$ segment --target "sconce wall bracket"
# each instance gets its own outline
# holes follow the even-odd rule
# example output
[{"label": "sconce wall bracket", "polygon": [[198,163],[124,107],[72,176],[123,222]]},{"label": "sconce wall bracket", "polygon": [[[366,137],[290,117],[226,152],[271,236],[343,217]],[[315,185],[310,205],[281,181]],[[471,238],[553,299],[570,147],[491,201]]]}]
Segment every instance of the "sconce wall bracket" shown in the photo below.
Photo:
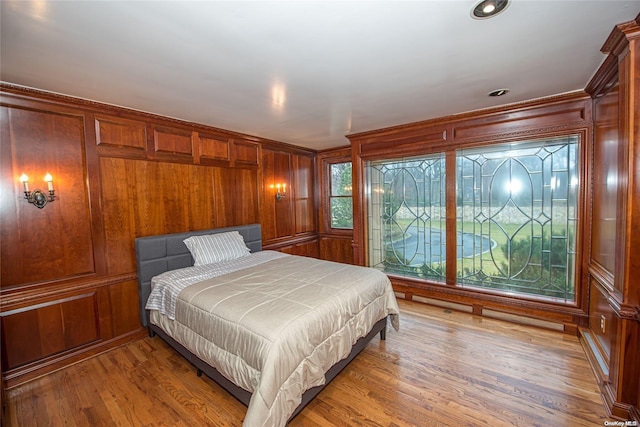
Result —
[{"label": "sconce wall bracket", "polygon": [[30,203],[41,209],[49,202],[53,202],[55,200],[54,191],[49,191],[48,195],[42,190],[37,189],[33,191],[24,191],[25,199]]}]

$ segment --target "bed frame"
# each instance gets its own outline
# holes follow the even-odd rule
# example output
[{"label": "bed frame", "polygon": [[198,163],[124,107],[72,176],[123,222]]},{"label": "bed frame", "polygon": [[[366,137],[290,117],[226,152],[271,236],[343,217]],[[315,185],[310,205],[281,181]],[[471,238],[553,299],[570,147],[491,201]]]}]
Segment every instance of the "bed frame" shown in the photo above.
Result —
[{"label": "bed frame", "polygon": [[[150,336],[158,335],[192,364],[196,367],[198,376],[204,373],[248,407],[251,393],[239,387],[222,375],[215,369],[200,359],[158,327],[149,323],[149,312],[145,308],[151,289],[151,278],[166,271],[192,266],[194,261],[183,240],[194,235],[214,234],[231,231],[237,231],[241,234],[252,253],[262,251],[261,228],[260,223],[240,226],[145,237],[135,239],[141,321],[143,326],[148,327]],[[308,389],[303,395],[301,403],[295,410],[290,419],[294,417],[334,378],[365,348],[378,332],[382,341],[386,338],[386,317],[376,323],[368,334],[357,341],[348,356],[331,367],[325,375],[325,384]]]}]

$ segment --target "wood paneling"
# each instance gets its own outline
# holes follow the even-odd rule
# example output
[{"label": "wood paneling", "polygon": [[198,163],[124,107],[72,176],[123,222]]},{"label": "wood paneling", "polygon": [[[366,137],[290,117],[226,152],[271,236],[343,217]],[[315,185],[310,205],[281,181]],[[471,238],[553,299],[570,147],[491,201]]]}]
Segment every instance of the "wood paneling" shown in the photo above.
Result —
[{"label": "wood paneling", "polygon": [[281,252],[286,253],[293,255],[306,256],[308,257],[319,258],[319,248],[318,239],[312,239],[312,240],[300,242],[272,248]]},{"label": "wood paneling", "polygon": [[229,137],[226,138],[219,136],[208,135],[200,133],[199,136],[199,149],[200,159],[207,159],[229,161],[230,159],[230,148]]},{"label": "wood paneling", "polygon": [[[285,146],[270,146],[262,146],[260,168],[262,179],[261,222],[262,226],[263,243],[265,247],[286,251],[290,248],[295,248],[297,243],[300,239],[317,238],[316,210],[315,167],[315,153]],[[275,198],[277,184],[287,184],[286,196],[280,200]],[[316,246],[312,256],[318,256],[317,241]],[[308,250],[304,254],[312,254]]]},{"label": "wood paneling", "polygon": [[214,218],[216,227],[223,227],[246,224],[256,223],[260,222],[259,207],[258,184],[258,172],[254,169],[233,169],[215,168],[213,171],[215,187],[214,192],[216,202],[214,214]]},{"label": "wood paneling", "polygon": [[138,328],[140,319],[139,308],[138,284],[136,280],[128,280],[128,281],[112,284],[104,289],[108,292],[110,310],[110,316],[112,332],[111,336],[116,337],[123,335]]},{"label": "wood paneling", "polygon": [[636,21],[618,25],[605,43],[602,52],[609,55],[587,87],[594,99],[594,130],[592,171],[593,183],[593,195],[591,217],[586,221],[591,227],[591,257],[585,262],[591,286],[589,327],[580,330],[586,352],[598,378],[607,410],[616,417],[640,421],[640,410],[637,405],[640,389],[640,285],[637,279],[640,274],[640,247],[636,234],[640,226],[640,128],[632,124],[638,122],[640,101],[640,14]]},{"label": "wood paneling", "polygon": [[316,232],[315,188],[314,187],[315,162],[313,156],[293,155],[293,162],[294,190],[293,195],[295,202],[294,210],[295,212],[295,233],[298,234]]},{"label": "wood paneling", "polygon": [[108,155],[112,152],[121,154],[125,150],[131,151],[135,155],[142,157],[146,155],[147,144],[146,125],[143,121],[128,120],[120,117],[116,117],[97,115],[95,119],[96,143],[99,147],[99,151],[101,155]]},{"label": "wood paneling", "polygon": [[[86,181],[83,120],[81,116],[3,106],[0,110],[2,149],[0,172],[2,179],[1,217],[0,224],[2,269],[0,287],[6,288],[27,283],[54,281],[95,273],[95,269],[88,190]],[[22,173],[29,175],[29,190],[46,189],[44,174],[51,173],[57,199],[40,209],[25,201],[22,185],[18,180]]]},{"label": "wood paneling", "polygon": [[466,140],[486,140],[490,138],[494,138],[498,135],[502,138],[510,134],[521,134],[528,131],[539,132],[540,129],[548,129],[559,125],[581,127],[589,118],[588,105],[580,100],[565,102],[555,103],[547,103],[541,108],[534,106],[521,108],[507,114],[501,113],[490,115],[485,115],[453,124],[452,139],[457,141]]},{"label": "wood paneling", "polygon": [[[292,179],[291,166],[292,168],[291,152],[268,148],[262,148],[262,183],[263,187],[261,209],[262,219],[261,217],[263,239],[263,243],[270,244],[268,243],[282,238],[293,237],[295,228],[293,204],[291,203],[292,197]],[[276,190],[274,186],[278,183],[287,183],[287,193],[284,199],[277,201],[275,197]]]},{"label": "wood paneling", "polygon": [[[139,320],[134,239],[139,236],[203,229],[260,222],[261,176],[259,139],[231,132],[82,100],[2,85],[0,164],[0,189],[5,197],[0,198],[1,295],[3,378],[11,385],[33,378],[135,338],[142,332]],[[19,175],[24,172],[30,176],[30,188],[47,187],[42,178],[47,171],[53,175],[57,199],[41,210],[24,202]],[[283,229],[294,222],[293,215],[281,217],[279,226]],[[33,337],[33,343],[21,342],[25,336]],[[290,183],[291,171],[288,167],[286,181]]]},{"label": "wood paneling", "polygon": [[101,182],[105,183],[101,187],[102,212],[105,232],[108,236],[108,242],[105,248],[105,255],[108,274],[120,274],[135,271],[135,258],[131,256],[134,250],[134,240],[136,233],[136,213],[133,207],[136,201],[135,171],[134,162],[123,159],[109,158],[100,158],[100,164]]},{"label": "wood paneling", "polygon": [[614,341],[614,334],[617,329],[616,318],[615,314],[608,303],[608,294],[605,289],[605,285],[599,283],[597,279],[592,276],[590,291],[590,307],[589,311],[590,315],[589,327],[594,333],[594,337],[599,351],[598,353],[605,363],[606,367],[605,371],[608,373],[608,367],[610,363],[611,351]]},{"label": "wood paneling", "polygon": [[153,129],[153,137],[155,154],[155,158],[159,160],[174,161],[188,161],[187,158],[192,158],[193,154],[193,146],[192,131],[168,127],[163,127],[155,126]]},{"label": "wood paneling", "polygon": [[407,153],[411,153],[417,150],[427,150],[435,144],[439,144],[447,141],[447,133],[451,133],[450,126],[434,126],[426,130],[422,128],[414,129],[393,129],[388,131],[376,132],[370,134],[371,140],[366,136],[364,136],[363,142],[360,146],[360,157],[365,158],[372,156],[376,157],[383,153],[389,158],[401,156]]},{"label": "wood paneling", "polygon": [[135,271],[135,256],[133,243],[134,237],[254,223],[259,221],[258,212],[257,170],[241,169],[122,159],[103,158],[100,163],[103,182],[110,184],[104,185],[102,192],[105,227],[108,242],[106,251],[108,270],[113,274]]},{"label": "wood paneling", "polygon": [[320,239],[320,258],[324,260],[353,264],[352,237],[330,236],[322,236]]},{"label": "wood paneling", "polygon": [[99,339],[96,294],[91,292],[86,294],[74,295],[58,300],[49,301],[30,307],[8,311],[2,313],[2,336],[4,341],[3,365],[4,369],[12,369],[25,364],[60,352],[91,343]]},{"label": "wood paneling", "polygon": [[591,258],[611,273],[615,271],[616,241],[618,172],[619,132],[618,84],[616,82],[606,93],[594,99],[594,138],[592,175],[593,179],[593,217],[591,251]]},{"label": "wood paneling", "polygon": [[234,140],[233,145],[233,157],[234,165],[251,165],[255,166],[259,165],[259,155],[260,147],[258,143],[254,142],[239,140]]}]

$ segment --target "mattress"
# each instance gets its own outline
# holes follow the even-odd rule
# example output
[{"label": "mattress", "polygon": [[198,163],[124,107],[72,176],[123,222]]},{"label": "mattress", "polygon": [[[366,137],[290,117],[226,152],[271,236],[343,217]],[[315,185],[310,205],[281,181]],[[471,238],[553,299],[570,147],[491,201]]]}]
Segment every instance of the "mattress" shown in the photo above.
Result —
[{"label": "mattress", "polygon": [[[324,383],[324,374],[333,365],[347,356],[356,341],[367,334],[376,322],[389,315],[394,328],[398,329],[399,311],[391,285],[385,274],[373,269],[278,253],[271,260],[267,254],[258,264],[205,279],[182,287],[176,297],[174,318],[156,308],[151,310],[151,322],[237,385],[252,393],[243,426],[284,426],[300,402],[303,392],[310,388]],[[155,284],[152,293],[159,291],[163,284]]]}]

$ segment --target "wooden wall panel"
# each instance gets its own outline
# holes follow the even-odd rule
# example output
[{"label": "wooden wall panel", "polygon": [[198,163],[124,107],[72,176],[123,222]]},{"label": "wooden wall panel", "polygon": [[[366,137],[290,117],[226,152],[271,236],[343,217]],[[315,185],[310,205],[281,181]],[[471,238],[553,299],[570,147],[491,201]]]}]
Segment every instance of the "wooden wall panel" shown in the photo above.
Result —
[{"label": "wooden wall panel", "polygon": [[189,186],[188,169],[193,166],[174,163],[169,163],[142,161],[136,161],[135,168],[136,204],[136,224],[140,236],[178,232],[188,230],[189,224],[188,202],[190,193]]},{"label": "wooden wall panel", "polygon": [[314,239],[306,241],[299,242],[289,245],[282,246],[277,248],[278,251],[289,254],[294,255],[310,257],[315,258],[320,258],[319,248],[319,244],[318,239]]},{"label": "wooden wall panel", "polygon": [[257,170],[245,169],[233,169],[215,168],[213,172],[215,187],[213,192],[216,202],[213,215],[216,227],[225,227],[260,222],[259,207],[258,178],[258,174]]},{"label": "wooden wall panel", "polygon": [[171,161],[188,162],[192,161],[194,152],[193,147],[194,136],[192,131],[187,130],[161,126],[154,126],[153,131],[154,150],[155,150],[154,158],[160,160]]},{"label": "wooden wall panel", "polygon": [[612,274],[615,270],[617,209],[619,205],[617,201],[618,175],[618,153],[620,144],[618,139],[619,125],[618,102],[618,85],[616,84],[604,95],[594,100],[594,137],[593,156],[594,160],[592,172],[593,180],[593,198],[592,202],[593,210],[593,219],[591,249],[591,258]]},{"label": "wooden wall panel", "polygon": [[146,124],[141,121],[128,120],[124,118],[98,115],[95,118],[96,143],[99,147],[126,148],[142,151],[146,150],[147,146],[146,129]]},{"label": "wooden wall panel", "polygon": [[[267,243],[283,238],[294,236],[294,217],[293,206],[291,202],[292,177],[291,173],[292,161],[291,159],[292,153],[285,151],[272,149],[263,147],[262,152],[262,186],[263,186],[261,207],[262,223],[263,243]],[[288,187],[288,191],[286,197],[280,201],[275,200],[275,183],[286,183]]]},{"label": "wooden wall panel", "polygon": [[138,285],[137,280],[129,280],[129,281],[113,284],[108,287],[110,307],[110,317],[113,336],[121,336],[139,327],[140,318],[139,309]]},{"label": "wooden wall panel", "polygon": [[188,221],[188,226],[190,230],[194,230],[212,228],[216,226],[216,221],[214,213],[216,205],[222,203],[216,196],[214,188],[215,184],[214,171],[220,168],[200,166],[193,166],[189,165],[184,169],[188,175],[186,180],[187,186],[181,189],[179,194],[174,196],[183,199],[187,209]]},{"label": "wooden wall panel", "polygon": [[[260,139],[236,133],[86,101],[0,84],[2,91],[0,138],[0,240],[2,279],[0,290],[0,316],[2,320],[2,379],[12,386],[127,341],[141,336],[134,243],[135,237],[262,222],[263,172],[260,168],[262,147]],[[31,188],[47,186],[41,179],[45,172],[52,173],[58,199],[40,210],[22,200],[22,186],[18,179],[22,172],[29,174]],[[283,183],[292,184],[291,157],[296,149],[270,140],[276,168]],[[292,201],[287,198],[283,205],[270,207],[281,214],[273,229],[283,230],[283,240],[292,239],[295,220]],[[317,255],[317,243],[303,244],[297,239],[298,251]],[[304,151],[307,157],[313,159],[312,151]],[[24,341],[25,336],[33,337],[33,342]]]},{"label": "wooden wall panel", "polygon": [[535,106],[514,111],[507,114],[499,113],[490,118],[486,116],[455,123],[453,127],[453,139],[459,140],[470,139],[484,139],[493,138],[497,135],[504,135],[529,131],[535,131],[556,126],[560,123],[564,125],[583,125],[589,114],[583,102],[578,101],[571,103],[566,102],[555,104],[547,103],[542,109]]},{"label": "wooden wall panel", "polygon": [[260,147],[258,143],[248,141],[236,140],[233,143],[233,160],[235,165],[250,165],[257,166],[259,163],[259,155]]},{"label": "wooden wall panel", "polygon": [[136,201],[135,175],[134,162],[129,160],[112,158],[100,158],[101,188],[102,212],[107,243],[105,249],[105,256],[108,274],[121,274],[136,271],[135,257],[130,256],[134,250],[134,241],[136,234],[136,219],[134,206]]},{"label": "wooden wall panel", "polygon": [[[258,221],[256,172],[186,164],[107,158],[102,158],[100,162],[101,172],[103,211],[107,243],[106,254],[108,270],[112,275],[135,271],[134,237],[218,227],[245,220]],[[244,193],[244,197],[237,196]]]},{"label": "wooden wall panel", "polygon": [[314,158],[310,156],[298,155],[293,155],[293,159],[294,190],[292,196],[295,201],[294,212],[295,210],[295,233],[298,234],[314,232],[317,230],[316,223],[315,194],[314,182],[315,166]]},{"label": "wooden wall panel", "polygon": [[[262,183],[262,198],[260,204],[261,221],[263,234],[263,245],[268,249],[287,251],[286,247],[294,248],[302,240],[306,240],[310,237],[317,238],[317,224],[315,174],[315,153],[307,151],[270,145],[262,146],[260,167]],[[276,199],[276,184],[287,184],[286,196],[280,200]],[[316,242],[314,251],[304,253],[320,254]]]},{"label": "wooden wall panel", "polygon": [[[4,288],[27,283],[59,280],[94,273],[95,268],[85,167],[83,119],[77,116],[15,108],[1,107],[2,148],[1,171],[3,191],[0,222],[2,269],[0,286]],[[19,177],[23,173],[29,175],[29,190],[46,189],[47,185],[43,178],[46,173],[53,175],[53,183],[56,193],[56,200],[39,209],[25,200]]]},{"label": "wooden wall panel", "polygon": [[353,264],[352,237],[330,236],[321,236],[319,244],[320,254],[320,258],[326,260],[345,263],[349,264]]},{"label": "wooden wall panel", "polygon": [[200,159],[206,159],[228,161],[230,160],[230,143],[229,138],[225,138],[221,136],[217,136],[200,133],[198,136],[199,140],[199,149]]},{"label": "wooden wall panel", "polygon": [[3,368],[11,369],[48,356],[84,345],[87,345],[99,339],[96,299],[95,293],[86,293],[48,302],[24,309],[18,309],[2,313],[3,361]]},{"label": "wooden wall panel", "polygon": [[611,351],[615,338],[616,326],[615,322],[616,318],[615,314],[608,303],[608,297],[605,290],[606,285],[599,283],[597,279],[592,276],[590,286],[589,328],[594,332],[593,336],[597,342],[598,354],[605,360],[606,366],[609,366]]}]

